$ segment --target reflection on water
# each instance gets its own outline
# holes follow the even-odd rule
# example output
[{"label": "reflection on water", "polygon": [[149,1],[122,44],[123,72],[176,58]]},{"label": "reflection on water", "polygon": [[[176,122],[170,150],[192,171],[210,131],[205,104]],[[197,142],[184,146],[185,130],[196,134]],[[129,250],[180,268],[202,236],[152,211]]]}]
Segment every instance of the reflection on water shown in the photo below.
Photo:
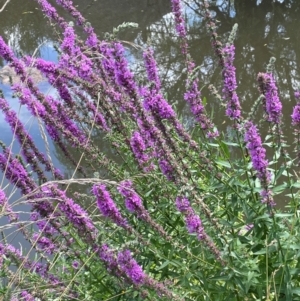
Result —
[{"label": "reflection on water", "polygon": [[[216,0],[211,8],[218,25],[218,32],[225,43],[234,23],[238,23],[239,27],[236,43],[236,56],[235,65],[237,69],[238,89],[244,111],[249,111],[253,103],[259,95],[257,88],[256,77],[258,72],[264,71],[271,56],[276,56],[276,76],[284,110],[284,123],[286,128],[290,127],[292,108],[295,103],[293,92],[299,84],[300,76],[298,67],[299,63],[300,43],[298,37],[300,1],[294,0],[276,2],[251,0],[243,1]],[[188,109],[182,99],[185,77],[183,71],[185,67],[173,27],[174,18],[170,12],[170,0],[74,0],[75,5],[92,24],[100,36],[123,22],[137,22],[140,28],[127,30],[119,35],[122,40],[127,41],[128,55],[138,77],[142,78],[143,68],[139,63],[141,58],[141,48],[150,42],[153,46],[160,68],[160,73],[164,88],[170,102],[176,106],[187,124],[189,120]],[[0,33],[17,53],[26,53],[32,56],[38,48],[37,54],[49,60],[57,60],[52,41],[56,41],[59,37],[37,8],[35,1],[29,0],[21,1],[12,1],[1,14],[0,23]],[[188,26],[190,52],[197,65],[201,66],[199,75],[203,88],[203,94],[208,100],[208,107],[214,110],[215,115],[219,121],[219,126],[226,127],[223,110],[210,96],[206,87],[210,83],[214,83],[221,94],[221,71],[210,45],[210,39],[203,18],[203,12],[200,5],[201,0],[185,0],[185,14]],[[11,135],[3,121],[4,116],[0,115],[1,120],[2,138],[6,142],[11,139]],[[62,154],[52,146],[51,150],[65,166]],[[30,130],[33,135],[38,132],[37,124],[33,123]],[[21,115],[22,121],[29,117],[25,112]],[[70,19],[63,11],[59,10],[66,18]],[[5,88],[5,93],[11,93]],[[287,131],[290,136],[292,131]],[[288,140],[293,140],[291,135]]]}]

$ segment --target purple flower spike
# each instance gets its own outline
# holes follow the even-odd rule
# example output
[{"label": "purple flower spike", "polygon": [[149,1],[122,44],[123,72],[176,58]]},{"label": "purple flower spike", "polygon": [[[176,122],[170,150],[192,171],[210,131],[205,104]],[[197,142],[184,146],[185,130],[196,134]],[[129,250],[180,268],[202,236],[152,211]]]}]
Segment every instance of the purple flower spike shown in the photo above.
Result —
[{"label": "purple flower spike", "polygon": [[171,181],[175,182],[174,168],[173,170],[173,168],[167,160],[163,159],[162,158],[159,162],[159,165],[162,172],[166,177],[169,181]]},{"label": "purple flower spike", "polygon": [[300,98],[300,91],[296,91],[294,94],[295,97],[299,102]]},{"label": "purple flower spike", "polygon": [[182,12],[180,0],[171,0],[172,6],[172,10],[174,14],[175,18],[176,28],[177,33],[181,38],[185,38],[186,36],[185,22],[183,16],[182,17]]},{"label": "purple flower spike", "polygon": [[282,114],[282,104],[280,101],[278,94],[278,90],[276,86],[276,83],[272,74],[270,73],[259,73],[258,76],[259,89],[261,93],[265,96],[265,101],[264,106],[267,116],[267,120],[276,124],[280,123]]},{"label": "purple flower spike", "polygon": [[116,205],[112,199],[104,184],[96,184],[92,186],[92,191],[95,196],[96,196],[98,208],[104,216],[109,218],[118,225],[122,227],[127,228],[128,223],[126,219],[122,217],[122,215],[118,209]]},{"label": "purple flower spike", "polygon": [[194,215],[196,214],[191,214],[186,217],[186,222],[187,228],[190,233],[196,233],[199,240],[201,240],[205,234],[204,229],[202,225],[202,223],[199,217],[200,216]]},{"label": "purple flower spike", "polygon": [[183,197],[177,197],[176,200],[176,206],[179,211],[183,213],[187,212],[191,209],[189,200],[187,199],[189,198]]},{"label": "purple flower spike", "polygon": [[125,198],[125,204],[127,209],[132,212],[137,212],[137,213],[141,212],[145,210],[143,206],[142,201],[138,194],[133,190],[132,183],[130,180],[126,180],[121,182],[119,188],[118,186],[118,190]]},{"label": "purple flower spike", "polygon": [[237,120],[241,118],[241,108],[239,100],[235,90],[237,87],[235,69],[233,62],[235,54],[235,49],[234,45],[228,45],[223,48],[223,53],[225,57],[224,62],[223,73],[222,71],[223,77],[223,81],[224,85],[223,90],[224,95],[227,100],[227,104],[226,115],[232,119]]},{"label": "purple flower spike", "polygon": [[21,296],[21,300],[26,301],[34,301],[35,299],[31,294],[26,291],[22,291],[20,295]]},{"label": "purple flower spike", "polygon": [[71,54],[75,52],[74,47],[75,47],[76,37],[74,30],[75,29],[71,26],[68,26],[65,30],[64,35],[64,39],[61,45],[62,49]]},{"label": "purple flower spike", "polygon": [[297,99],[297,103],[293,110],[293,114],[291,115],[292,119],[292,124],[295,126],[299,126],[300,124],[300,91],[296,91],[294,94],[295,98]]},{"label": "purple flower spike", "polygon": [[145,63],[147,73],[149,81],[153,82],[157,91],[159,91],[161,87],[161,83],[159,78],[158,73],[156,62],[153,55],[153,50],[152,48],[148,48],[143,54],[143,56]]},{"label": "purple flower spike", "polygon": [[74,269],[78,269],[79,267],[79,262],[75,260],[75,261],[72,262],[72,266]]},{"label": "purple flower spike", "polygon": [[188,198],[179,196],[176,199],[176,205],[177,209],[185,215],[185,219],[187,228],[189,233],[193,233],[196,234],[199,240],[206,236],[200,217],[196,214],[191,206],[189,201]]},{"label": "purple flower spike", "polygon": [[261,195],[263,198],[262,202],[271,205],[269,206],[274,206],[275,204],[272,197],[271,192],[268,188],[268,186],[270,183],[270,179],[271,175],[267,169],[268,164],[268,160],[266,158],[266,150],[263,148],[261,138],[258,132],[257,128],[252,122],[248,122],[246,125],[245,141],[247,144],[246,146],[249,151],[253,167],[256,171],[259,179],[263,188]]},{"label": "purple flower spike", "polygon": [[139,132],[135,131],[132,136],[130,140],[130,145],[134,155],[138,161],[141,166],[143,167],[144,165],[149,159],[148,155],[145,152],[147,147],[146,146],[143,138],[140,134]]},{"label": "purple flower spike", "polygon": [[175,28],[178,35],[181,39],[181,48],[182,54],[187,55],[188,53],[187,33],[186,28],[185,20],[184,20],[181,7],[181,1],[179,0],[171,0],[172,7],[172,11],[175,17]]},{"label": "purple flower spike", "polygon": [[144,98],[144,108],[148,111],[150,111],[159,117],[163,119],[171,119],[175,117],[175,113],[171,105],[164,99],[162,95],[155,90],[156,89],[149,90],[146,88],[142,89],[140,89],[140,93]]},{"label": "purple flower spike", "polygon": [[7,202],[7,198],[4,191],[0,188],[0,206],[4,206]]},{"label": "purple flower spike", "polygon": [[121,252],[119,252],[117,260],[121,270],[126,274],[129,279],[131,279],[134,284],[139,285],[143,284],[146,277],[146,276],[142,269],[135,260],[136,259],[133,259],[129,250],[125,250]]}]

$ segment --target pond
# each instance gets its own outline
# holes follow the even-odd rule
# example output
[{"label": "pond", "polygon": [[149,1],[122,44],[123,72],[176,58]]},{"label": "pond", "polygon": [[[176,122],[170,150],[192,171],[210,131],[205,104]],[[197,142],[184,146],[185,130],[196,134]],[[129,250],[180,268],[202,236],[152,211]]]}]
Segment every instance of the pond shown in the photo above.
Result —
[{"label": "pond", "polygon": [[[259,95],[256,78],[259,72],[264,72],[267,64],[272,56],[276,57],[275,70],[276,78],[284,110],[284,124],[289,144],[293,141],[292,131],[288,130],[291,124],[291,115],[295,100],[293,95],[299,84],[300,45],[298,35],[300,2],[291,0],[270,2],[265,0],[261,1],[247,0],[242,1],[218,0],[213,2],[211,9],[216,21],[221,39],[226,42],[234,23],[238,24],[238,33],[235,41],[236,51],[235,65],[237,69],[238,89],[244,112],[248,112]],[[170,103],[176,107],[186,126],[192,128],[192,124],[189,117],[189,109],[183,100],[185,76],[183,71],[185,67],[174,29],[174,21],[169,0],[90,0],[86,1],[74,0],[74,3],[95,29],[99,36],[103,37],[115,27],[125,22],[133,22],[138,24],[138,28],[130,28],[120,32],[119,36],[127,50],[127,56],[136,75],[143,77],[142,58],[142,50],[149,42],[154,49],[164,90]],[[57,61],[57,53],[54,47],[59,37],[39,10],[34,0],[11,0],[1,13],[0,24],[0,33],[16,53],[43,57],[48,60]],[[218,121],[218,126],[225,130],[230,129],[224,117],[224,111],[209,93],[207,86],[212,82],[221,94],[221,70],[211,47],[210,37],[206,28],[201,7],[201,0],[183,1],[185,16],[188,26],[189,52],[200,69],[200,82],[203,87],[202,94],[208,101],[208,106]],[[18,105],[13,99],[8,85],[0,84],[12,107],[16,110],[36,141],[40,141],[42,152],[44,147],[37,121],[31,118],[29,113]],[[59,149],[50,143],[50,152],[54,162],[69,178],[73,172],[73,167],[68,165]],[[2,115],[0,115],[1,139],[7,144],[12,143],[12,134]],[[39,87],[46,93],[54,93],[47,84],[42,82]],[[59,10],[67,19],[71,20],[63,11]],[[17,143],[13,142],[14,150],[18,149]],[[0,1],[1,8],[5,1]],[[3,68],[5,61],[0,61]]]}]

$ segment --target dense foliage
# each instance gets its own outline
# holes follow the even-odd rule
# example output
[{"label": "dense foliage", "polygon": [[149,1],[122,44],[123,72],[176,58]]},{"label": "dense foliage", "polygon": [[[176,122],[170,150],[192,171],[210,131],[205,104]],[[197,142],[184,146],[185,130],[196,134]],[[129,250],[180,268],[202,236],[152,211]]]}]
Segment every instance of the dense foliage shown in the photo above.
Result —
[{"label": "dense foliage", "polygon": [[[0,167],[7,181],[2,181],[0,192],[1,213],[8,223],[3,229],[0,245],[1,261],[1,300],[300,300],[299,259],[300,253],[298,208],[300,187],[297,174],[300,152],[300,92],[294,93],[297,102],[291,115],[290,126],[295,134],[295,142],[291,148],[286,145],[282,120],[282,107],[274,73],[274,58],[270,58],[266,71],[257,75],[258,98],[248,113],[242,108],[237,91],[236,71],[234,66],[236,25],[227,41],[218,35],[207,1],[203,0],[202,6],[216,59],[219,63],[223,86],[222,91],[210,84],[211,95],[201,96],[200,69],[190,56],[185,20],[182,13],[180,0],[171,0],[178,39],[185,64],[186,91],[182,97],[189,105],[194,124],[193,131],[187,130],[167,96],[160,79],[154,51],[150,46],[142,50],[145,69],[144,78],[135,76],[125,55],[124,45],[115,37],[122,27],[136,24],[124,24],[117,28],[104,41],[99,39],[91,26],[69,0],[56,0],[74,19],[74,23],[67,22],[47,0],[36,0],[43,13],[62,35],[58,48],[59,58],[57,63],[29,56],[18,57],[0,36],[0,55],[15,72],[19,80],[11,83],[11,90],[20,106],[24,106],[37,121],[46,147],[41,151],[15,111],[11,109],[3,94],[0,99],[0,107],[12,131],[12,135],[19,143],[20,153],[14,153],[11,146],[1,142]],[[66,178],[52,162],[48,140],[53,141],[74,168],[72,178]],[[231,126],[230,132],[219,131],[207,104],[209,98],[216,98]],[[31,75],[32,68],[40,73],[56,91],[55,95],[43,93]],[[29,243],[22,247],[13,239],[16,233]],[[276,201],[285,198],[287,205],[282,212],[276,206]],[[264,110],[264,119],[257,122],[256,113]],[[260,133],[262,128],[268,128],[268,133],[264,138]],[[113,160],[107,153],[112,152],[117,159]]]}]

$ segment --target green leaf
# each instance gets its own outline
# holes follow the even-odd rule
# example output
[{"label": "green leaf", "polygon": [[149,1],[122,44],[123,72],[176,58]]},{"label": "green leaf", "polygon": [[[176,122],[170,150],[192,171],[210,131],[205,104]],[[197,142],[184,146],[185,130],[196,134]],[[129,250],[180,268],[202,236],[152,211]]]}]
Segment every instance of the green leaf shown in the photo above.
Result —
[{"label": "green leaf", "polygon": [[239,147],[239,144],[231,142],[229,142],[222,140],[222,144],[223,143],[229,146]]},{"label": "green leaf", "polygon": [[300,188],[300,182],[296,181],[298,182],[293,183],[291,186],[296,188]]},{"label": "green leaf", "polygon": [[278,194],[282,192],[283,191],[288,188],[288,184],[287,183],[283,183],[285,184],[279,185],[277,186],[272,189],[272,192],[276,194]]},{"label": "green leaf", "polygon": [[161,266],[156,269],[156,270],[160,270],[164,268],[171,263],[170,262],[169,260],[168,260],[164,262]]},{"label": "green leaf", "polygon": [[152,189],[146,193],[145,196],[146,197],[147,197],[152,193],[153,189]]},{"label": "green leaf", "polygon": [[275,217],[283,217],[281,218],[286,217],[290,217],[294,216],[294,214],[286,213],[279,213],[275,214]]},{"label": "green leaf", "polygon": [[230,166],[229,162],[220,160],[216,160],[216,164],[229,168],[231,168],[231,164]]}]

